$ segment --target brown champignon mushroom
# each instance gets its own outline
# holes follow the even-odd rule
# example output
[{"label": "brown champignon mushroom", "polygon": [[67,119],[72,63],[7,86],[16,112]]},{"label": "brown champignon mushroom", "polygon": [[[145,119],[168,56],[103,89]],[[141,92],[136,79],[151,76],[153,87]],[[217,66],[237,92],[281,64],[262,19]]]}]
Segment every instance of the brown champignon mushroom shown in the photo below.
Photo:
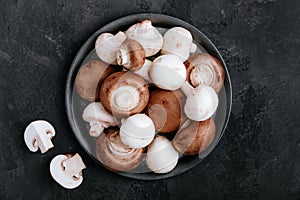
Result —
[{"label": "brown champignon mushroom", "polygon": [[193,55],[183,64],[185,64],[187,71],[187,79],[189,83],[196,87],[202,83],[203,83],[211,87],[217,92],[219,92],[223,86],[225,76],[224,69],[221,63],[218,59],[211,55],[207,53],[201,53]]},{"label": "brown champignon mushroom", "polygon": [[133,169],[140,165],[143,158],[143,154],[146,148],[134,149],[124,145],[121,141],[119,134],[119,130],[110,128],[104,131],[105,134],[101,134],[99,138],[97,139],[96,143],[96,147],[95,149],[98,160],[108,169],[112,171],[128,171]]},{"label": "brown champignon mushroom", "polygon": [[88,101],[99,101],[99,95],[98,97],[100,87],[98,87],[102,84],[103,80],[113,73],[121,70],[120,67],[113,67],[101,61],[97,60],[92,60],[79,69],[75,80],[75,84],[78,94],[84,99]]},{"label": "brown champignon mushroom", "polygon": [[172,132],[177,130],[181,124],[186,118],[183,111],[183,107],[185,102],[185,95],[179,90],[171,91],[158,89],[151,92],[149,102],[146,108],[146,114],[151,118],[154,123],[156,131],[163,133],[167,133]]},{"label": "brown champignon mushroom", "polygon": [[[200,153],[207,149],[207,148],[212,142],[215,136],[216,130],[215,124],[213,120],[210,118],[209,120],[197,122],[198,121],[191,121],[189,125],[178,132],[175,136],[172,142],[175,148],[181,153],[188,155],[195,155]],[[185,126],[185,124],[182,125]]]},{"label": "brown champignon mushroom", "polygon": [[116,117],[127,117],[131,115],[139,113],[147,106],[149,98],[149,92],[147,84],[143,78],[135,73],[122,71],[123,72],[117,72],[111,75],[105,79],[101,87],[100,92],[100,99],[102,104],[105,109],[111,113]]},{"label": "brown champignon mushroom", "polygon": [[143,65],[145,61],[146,56],[145,51],[140,43],[136,41],[131,39],[126,39],[121,45],[117,52],[117,61],[118,65],[121,65],[127,69],[130,70],[134,71],[140,69]]}]

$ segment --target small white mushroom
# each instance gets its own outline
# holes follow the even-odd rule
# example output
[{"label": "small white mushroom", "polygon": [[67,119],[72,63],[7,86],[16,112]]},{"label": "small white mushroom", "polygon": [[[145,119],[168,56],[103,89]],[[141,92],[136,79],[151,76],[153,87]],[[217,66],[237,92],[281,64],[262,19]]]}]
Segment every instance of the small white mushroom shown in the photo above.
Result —
[{"label": "small white mushroom", "polygon": [[57,155],[57,156],[53,158],[50,164],[50,172],[54,180],[58,183],[65,188],[69,189],[73,189],[79,186],[82,182],[83,181],[82,170],[87,168],[86,167],[82,160],[82,159],[78,153],[74,154],[76,155]]},{"label": "small white mushroom", "polygon": [[164,41],[163,46],[161,52],[163,54],[173,54],[178,56],[181,60],[183,62],[189,58],[190,53],[194,53],[195,52],[197,48],[196,44],[193,43],[193,39],[191,33],[187,30],[181,27],[176,27],[169,29],[164,35]]},{"label": "small white mushroom", "polygon": [[138,70],[133,72],[139,75],[144,78],[147,82],[152,82],[150,77],[149,74],[150,69],[152,65],[152,62],[151,61],[146,59],[144,65]]},{"label": "small white mushroom", "polygon": [[25,130],[24,135],[24,139],[26,144],[30,151],[34,152],[38,151],[39,148],[42,154],[46,152],[50,149],[54,147],[54,146],[51,140],[55,135],[55,130],[53,126],[48,122],[43,120],[36,120],[38,121],[31,122],[27,127]]},{"label": "small white mushroom", "polygon": [[98,56],[101,60],[109,64],[113,64],[116,65],[117,63],[117,51],[121,45],[126,39],[127,37],[125,33],[120,31],[115,35],[114,35],[110,33],[103,33],[97,38],[95,46],[95,49]]},{"label": "small white mushroom", "polygon": [[186,102],[184,108],[185,113],[187,117],[195,121],[202,121],[206,120],[212,116],[215,112],[218,106],[218,97],[215,91],[212,87],[202,84],[194,88],[186,81],[182,86],[181,89],[187,97]]},{"label": "small white mushroom", "polygon": [[162,136],[156,136],[152,142],[148,147],[147,155],[146,158],[146,162],[149,169],[156,173],[167,173],[174,169],[177,164],[179,158],[179,154],[168,139]]},{"label": "small white mushroom", "polygon": [[173,55],[163,55],[158,57],[153,61],[152,66],[150,69],[150,75],[151,79],[156,86],[163,89],[170,90],[174,90],[179,89],[186,79],[186,69],[184,65],[177,56]]},{"label": "small white mushroom", "polygon": [[132,25],[126,32],[127,37],[129,38],[137,41],[142,45],[145,50],[146,56],[147,57],[154,55],[159,52],[162,47],[163,43],[163,38],[162,36],[157,29],[153,26],[152,25],[151,21],[147,20],[142,21],[142,22]]},{"label": "small white mushroom", "polygon": [[115,119],[110,113],[106,111],[100,102],[93,102],[88,105],[83,112],[83,114],[82,116],[84,120],[90,123],[90,130],[89,132],[90,136],[97,137],[103,132],[104,128],[107,128],[111,126],[116,126],[117,124]]},{"label": "small white mushroom", "polygon": [[136,114],[132,116],[131,116],[125,120],[122,121],[122,124],[120,128],[120,136],[121,140],[123,143],[131,148],[138,149],[145,147],[152,142],[153,139],[155,135],[155,129],[153,121],[147,115],[143,114]]}]

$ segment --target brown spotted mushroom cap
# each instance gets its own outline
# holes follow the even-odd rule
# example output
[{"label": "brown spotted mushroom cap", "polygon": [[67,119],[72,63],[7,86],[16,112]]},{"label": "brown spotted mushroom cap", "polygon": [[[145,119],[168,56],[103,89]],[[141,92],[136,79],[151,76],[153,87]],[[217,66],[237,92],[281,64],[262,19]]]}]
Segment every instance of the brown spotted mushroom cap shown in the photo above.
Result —
[{"label": "brown spotted mushroom cap", "polygon": [[107,111],[111,113],[116,117],[127,117],[131,115],[139,113],[147,106],[149,99],[149,92],[147,84],[143,78],[135,73],[122,71],[123,72],[117,72],[111,75],[105,79],[101,87],[100,92],[100,99],[103,106]]},{"label": "brown spotted mushroom cap", "polygon": [[223,86],[224,82],[225,75],[223,66],[222,65],[218,59],[211,55],[207,53],[201,53],[190,56],[190,58],[183,64],[185,64],[187,71],[187,79],[192,86],[196,87],[203,83],[211,87],[217,92],[219,92]]},{"label": "brown spotted mushroom cap", "polygon": [[108,169],[112,171],[129,171],[139,166],[143,158],[144,148],[138,149],[133,149],[129,147],[124,145],[121,141],[119,134],[119,130],[110,128],[104,131],[105,134],[101,134],[99,138],[97,139],[96,144],[96,149],[95,147],[97,157],[100,162]]},{"label": "brown spotted mushroom cap", "polygon": [[99,101],[99,87],[102,83],[104,79],[108,77],[111,74],[117,71],[120,71],[120,69],[116,67],[113,67],[101,61],[97,60],[94,60],[87,63],[82,67],[79,70],[76,77],[75,82],[75,86],[79,95],[80,96],[84,99],[88,101]]},{"label": "brown spotted mushroom cap", "polygon": [[183,109],[185,101],[185,95],[179,90],[171,91],[158,89],[151,92],[149,102],[146,108],[146,114],[151,118],[154,123],[156,131],[163,133],[167,133],[172,132],[177,130],[181,124],[186,118],[184,114]]},{"label": "brown spotted mushroom cap", "polygon": [[181,130],[177,133],[172,141],[173,144],[176,149],[181,153],[188,155],[195,155],[200,153],[207,149],[207,148],[212,142],[214,138],[216,133],[216,129],[214,121],[210,118],[208,120],[199,122],[193,121],[186,127]]}]

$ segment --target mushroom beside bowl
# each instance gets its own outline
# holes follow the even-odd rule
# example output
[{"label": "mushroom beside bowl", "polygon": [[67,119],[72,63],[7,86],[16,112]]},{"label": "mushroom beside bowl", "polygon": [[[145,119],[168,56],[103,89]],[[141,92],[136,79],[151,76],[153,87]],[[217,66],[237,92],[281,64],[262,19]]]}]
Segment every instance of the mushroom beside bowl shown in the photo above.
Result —
[{"label": "mushroom beside bowl", "polygon": [[218,59],[223,66],[225,75],[224,84],[222,88],[218,93],[219,103],[218,107],[215,113],[212,117],[215,123],[216,131],[215,136],[211,144],[208,148],[197,155],[181,155],[177,165],[171,172],[163,174],[155,174],[148,169],[144,160],[136,169],[126,172],[115,172],[121,175],[127,177],[144,180],[155,180],[167,178],[183,173],[195,166],[211,153],[218,143],[224,133],[230,116],[232,101],[232,90],[230,78],[226,65],[220,53],[214,45],[203,33],[193,26],[179,19],[165,15],[150,13],[146,14],[136,14],[121,18],[110,23],[104,26],[94,33],[83,45],[75,57],[70,68],[67,79],[65,96],[66,109],[69,122],[74,133],[80,144],[85,150],[97,163],[101,164],[97,158],[95,147],[97,139],[92,137],[88,134],[90,127],[82,118],[82,113],[89,102],[81,98],[76,91],[75,80],[79,69],[91,60],[99,60],[95,50],[95,41],[100,34],[106,32],[116,34],[120,31],[125,31],[131,26],[144,20],[150,20],[155,27],[163,34],[167,30],[174,27],[182,27],[190,31],[193,37],[193,41],[197,46],[197,52],[206,52]]}]

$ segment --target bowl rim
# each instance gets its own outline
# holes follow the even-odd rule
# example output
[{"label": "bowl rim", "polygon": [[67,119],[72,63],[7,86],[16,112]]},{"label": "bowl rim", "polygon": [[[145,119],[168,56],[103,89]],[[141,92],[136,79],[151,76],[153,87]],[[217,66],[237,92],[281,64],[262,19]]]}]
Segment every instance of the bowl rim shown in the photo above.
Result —
[{"label": "bowl rim", "polygon": [[77,129],[73,115],[72,106],[72,95],[74,83],[77,73],[83,61],[88,53],[94,48],[94,44],[97,37],[102,33],[111,30],[110,32],[117,32],[116,24],[124,24],[121,26],[130,26],[134,24],[143,20],[148,19],[154,23],[158,24],[161,23],[167,23],[176,24],[173,26],[180,26],[185,28],[190,31],[192,35],[196,34],[200,36],[205,40],[204,46],[208,46],[215,51],[215,56],[219,59],[222,64],[224,68],[225,74],[225,80],[228,85],[226,89],[226,100],[227,100],[225,121],[220,135],[214,147],[203,159],[199,158],[194,160],[189,167],[179,170],[175,173],[171,174],[169,173],[163,174],[159,174],[150,178],[148,176],[138,177],[137,174],[134,174],[126,172],[116,172],[116,173],[125,177],[142,180],[156,180],[168,178],[181,174],[191,169],[197,165],[209,155],[215,149],[223,135],[227,127],[230,118],[232,106],[232,90],[231,79],[226,65],[224,60],[219,51],[216,47],[211,41],[208,37],[195,27],[187,22],[177,18],[168,15],[153,13],[143,13],[139,14],[134,14],[119,18],[110,22],[99,29],[90,36],[84,43],[80,48],[73,60],[70,67],[67,77],[65,89],[65,104],[68,120],[74,135],[81,146],[90,157],[98,163],[100,162],[88,151],[79,138],[76,133],[81,131]]}]

